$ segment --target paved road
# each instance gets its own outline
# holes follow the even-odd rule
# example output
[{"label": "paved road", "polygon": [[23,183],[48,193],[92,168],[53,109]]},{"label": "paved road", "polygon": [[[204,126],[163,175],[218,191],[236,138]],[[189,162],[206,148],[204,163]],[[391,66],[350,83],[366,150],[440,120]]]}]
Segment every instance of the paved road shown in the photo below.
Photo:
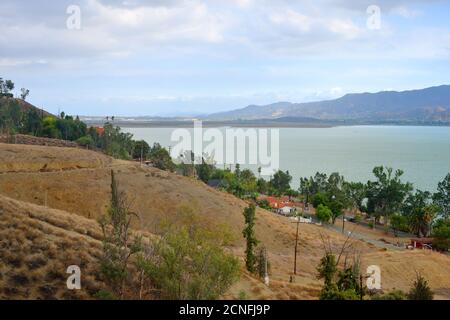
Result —
[{"label": "paved road", "polygon": [[[375,239],[373,237],[363,234],[359,232],[353,231],[352,234],[352,238],[355,239],[361,240],[374,245],[380,248],[384,248],[388,249],[397,250],[401,251],[407,249],[403,246],[398,247],[398,246]],[[337,232],[342,233],[342,228],[338,226],[334,225],[326,225],[325,227],[329,229]],[[350,232],[352,230],[346,229],[346,232]]]}]

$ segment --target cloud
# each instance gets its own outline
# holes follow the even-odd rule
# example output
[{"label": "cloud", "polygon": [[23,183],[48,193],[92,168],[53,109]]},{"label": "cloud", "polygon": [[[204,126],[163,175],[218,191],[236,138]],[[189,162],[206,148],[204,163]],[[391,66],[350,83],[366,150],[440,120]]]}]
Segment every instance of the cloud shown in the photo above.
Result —
[{"label": "cloud", "polygon": [[[288,1],[262,0],[257,3],[252,0],[234,0],[227,2],[215,0],[204,1],[196,0],[112,0],[81,0],[79,4],[81,9],[81,30],[67,30],[66,25],[66,8],[73,1],[65,0],[56,2],[47,0],[30,1],[20,0],[3,0],[0,5],[0,22],[4,26],[0,35],[1,44],[0,57],[4,59],[48,60],[55,64],[60,60],[78,60],[82,63],[104,59],[121,59],[137,55],[195,54],[238,58],[245,54],[285,56],[319,55],[356,56],[373,55],[376,50],[386,56],[394,55],[399,51],[408,54],[403,48],[416,46],[415,41],[405,44],[401,33],[383,20],[383,29],[377,32],[370,32],[366,26],[366,9],[373,1],[318,0],[314,1]],[[431,1],[377,0],[383,14],[412,18],[419,14],[418,10],[411,8],[411,4],[425,4]],[[426,39],[430,46],[429,51],[446,52],[436,35]],[[420,50],[411,50],[415,54],[427,54]]]}]

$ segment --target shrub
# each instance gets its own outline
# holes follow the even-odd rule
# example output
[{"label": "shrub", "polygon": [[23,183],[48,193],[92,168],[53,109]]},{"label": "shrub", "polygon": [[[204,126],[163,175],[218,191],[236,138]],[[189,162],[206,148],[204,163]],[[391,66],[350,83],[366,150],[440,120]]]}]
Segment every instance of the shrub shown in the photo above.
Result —
[{"label": "shrub", "polygon": [[411,300],[433,300],[433,293],[429,287],[427,282],[424,277],[423,277],[419,274],[418,273],[415,281],[408,295],[408,299]]},{"label": "shrub", "polygon": [[399,290],[394,290],[390,292],[385,294],[377,294],[375,295],[370,299],[375,300],[406,300],[407,298],[407,296],[403,291]]},{"label": "shrub", "polygon": [[326,206],[322,204],[319,204],[318,208],[317,206],[316,215],[318,220],[324,223],[328,223],[331,220],[332,216],[332,211]]},{"label": "shrub", "polygon": [[267,210],[271,210],[270,204],[269,203],[267,199],[263,199],[259,201],[258,204],[259,207]]},{"label": "shrub", "polygon": [[85,135],[87,136],[83,136],[76,140],[76,144],[77,143],[82,146],[90,146],[94,144],[94,140],[93,139],[90,135]]},{"label": "shrub", "polygon": [[140,267],[156,287],[160,289],[162,298],[179,300],[190,299],[198,300],[209,299],[216,299],[226,291],[237,278],[239,273],[239,264],[237,259],[223,250],[219,243],[209,237],[208,233],[201,229],[182,226],[182,227],[170,230],[159,240],[153,243],[153,247],[149,251],[154,253],[150,256],[141,258],[139,262]]}]

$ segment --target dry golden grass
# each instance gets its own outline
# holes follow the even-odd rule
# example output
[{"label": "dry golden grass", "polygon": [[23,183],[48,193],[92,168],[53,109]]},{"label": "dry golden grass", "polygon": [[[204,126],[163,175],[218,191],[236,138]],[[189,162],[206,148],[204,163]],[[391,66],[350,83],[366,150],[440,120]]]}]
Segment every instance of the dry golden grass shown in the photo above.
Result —
[{"label": "dry golden grass", "polygon": [[[11,172],[40,172],[57,171],[86,168],[96,168],[103,167],[111,163],[111,158],[99,153],[92,152],[85,150],[73,148],[46,147],[27,145],[28,146],[0,143],[0,173]],[[29,150],[26,152],[23,150]]]},{"label": "dry golden grass", "polygon": [[[13,200],[0,195],[0,299],[84,299],[93,298],[95,293],[101,288],[101,282],[96,278],[98,274],[98,258],[101,253],[100,230],[93,221],[61,211],[42,207]],[[69,265],[78,265],[82,271],[82,290],[68,290],[66,285],[67,277],[66,270]]]},{"label": "dry golden grass", "polygon": [[[66,214],[64,219],[48,214],[44,211],[34,210],[26,226],[18,223],[8,229],[29,229],[22,236],[10,234],[12,241],[29,243],[51,229],[58,241],[72,234],[76,239],[81,235],[98,242],[100,234],[93,220],[105,213],[110,199],[110,170],[114,168],[120,188],[125,191],[132,204],[132,210],[140,216],[140,220],[134,223],[133,228],[157,234],[160,220],[178,221],[176,213],[180,205],[189,204],[206,227],[226,225],[235,238],[229,249],[243,261],[244,251],[244,241],[242,237],[243,221],[242,211],[247,204],[233,196],[209,187],[197,180],[172,174],[130,162],[114,160],[94,152],[70,148],[70,155],[58,148],[0,145],[0,159],[8,159],[9,164],[16,162],[14,170],[0,169],[0,194],[25,202],[43,205],[46,199],[49,207],[72,213]],[[346,240],[343,235],[314,225],[300,224],[296,283],[289,283],[294,261],[295,224],[288,219],[258,208],[257,213],[256,234],[261,244],[267,247],[271,266],[271,285],[267,288],[260,281],[245,273],[241,279],[225,297],[238,298],[241,291],[251,298],[284,299],[316,299],[322,283],[316,277],[316,267],[324,252],[320,235],[328,237],[336,250]],[[383,287],[388,288],[407,288],[412,283],[415,265],[410,263],[411,257],[406,253],[398,251],[382,251],[374,245],[356,239],[353,244],[361,254],[363,263],[380,264],[383,270]],[[434,254],[429,256],[417,255],[414,263],[420,263],[423,274],[442,298],[450,298],[450,283],[441,278],[449,273],[450,260],[442,255]],[[61,245],[48,241],[55,246],[46,250],[49,257],[57,255]],[[20,259],[22,267],[26,266],[28,256],[38,252],[28,252]],[[369,235],[375,239],[384,237],[383,232],[369,231]],[[41,167],[45,166],[60,169],[49,172],[42,172]],[[14,257],[8,257],[12,264],[17,263]],[[78,161],[84,164],[78,169]],[[68,242],[67,247],[74,246]]]}]

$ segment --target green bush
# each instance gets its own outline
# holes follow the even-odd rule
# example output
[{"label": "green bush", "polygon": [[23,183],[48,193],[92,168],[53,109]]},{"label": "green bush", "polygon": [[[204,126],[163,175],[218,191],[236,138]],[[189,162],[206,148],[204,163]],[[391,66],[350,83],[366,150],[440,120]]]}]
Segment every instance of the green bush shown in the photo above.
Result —
[{"label": "green bush", "polygon": [[409,293],[408,294],[408,299],[411,300],[433,300],[433,293],[428,285],[428,282],[419,274],[417,274],[417,277]]},{"label": "green bush", "polygon": [[76,140],[76,144],[77,143],[82,146],[89,146],[93,145],[94,142],[93,138],[89,135],[85,135],[87,136],[83,136]]},{"label": "green bush", "polygon": [[407,296],[403,291],[399,290],[394,290],[385,294],[377,294],[371,297],[373,298],[370,299],[375,300],[407,300]]},{"label": "green bush", "polygon": [[141,265],[146,274],[162,293],[162,298],[179,300],[190,299],[195,300],[216,299],[221,295],[237,280],[240,268],[238,260],[230,254],[226,253],[220,245],[214,241],[209,240],[201,230],[192,230],[186,226],[166,233],[164,237],[155,243],[154,250],[154,257],[146,261],[142,261]]},{"label": "green bush", "polygon": [[329,223],[332,218],[332,211],[326,206],[322,204],[319,204],[316,210],[316,216],[318,220],[324,223]]},{"label": "green bush", "polygon": [[259,207],[267,210],[271,210],[270,204],[269,203],[267,199],[263,199],[259,201],[258,200],[258,205]]}]

